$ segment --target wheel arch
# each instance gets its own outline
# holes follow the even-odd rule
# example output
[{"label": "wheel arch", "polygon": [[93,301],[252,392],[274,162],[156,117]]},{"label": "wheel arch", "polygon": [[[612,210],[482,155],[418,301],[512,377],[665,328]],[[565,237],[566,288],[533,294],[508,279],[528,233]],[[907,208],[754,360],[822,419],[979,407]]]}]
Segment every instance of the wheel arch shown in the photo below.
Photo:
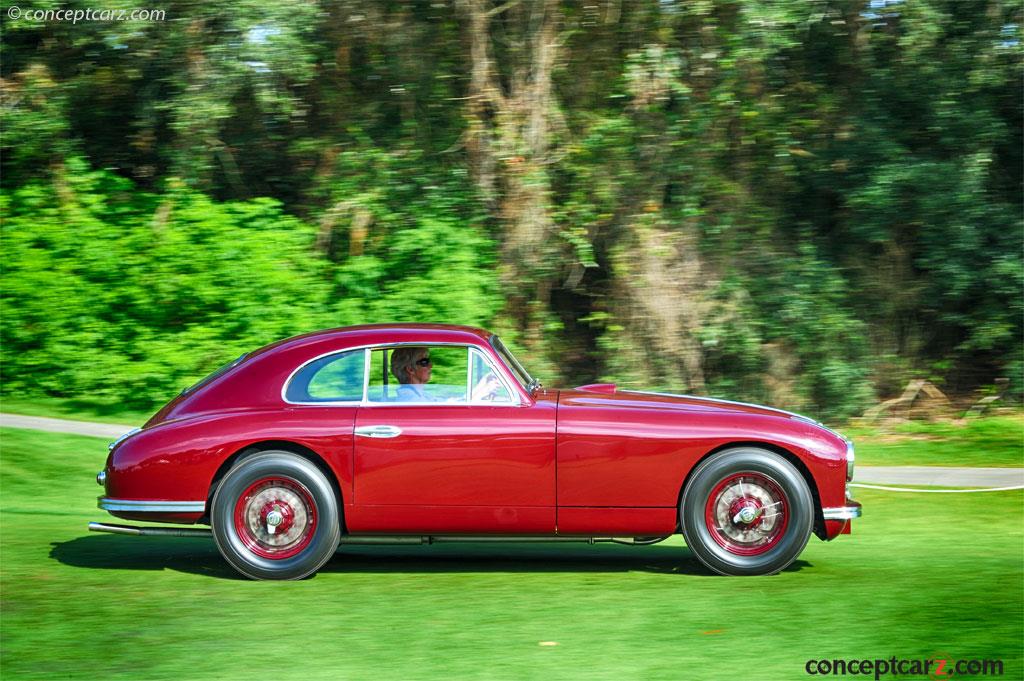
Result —
[{"label": "wheel arch", "polygon": [[243,459],[262,452],[278,450],[290,452],[307,460],[316,466],[328,479],[336,496],[338,504],[339,523],[343,534],[345,533],[344,500],[338,480],[333,470],[319,454],[308,447],[289,440],[264,440],[251,443],[239,449],[225,459],[215,473],[208,488],[206,503],[207,510],[200,522],[210,523],[209,510],[215,493],[220,482],[231,468]]},{"label": "wheel arch", "polygon": [[[755,447],[767,450],[780,455],[797,469],[806,482],[811,493],[814,504],[814,514],[813,533],[821,539],[825,538],[825,529],[821,498],[816,482],[809,469],[800,457],[791,451],[777,444],[754,440],[741,440],[724,443],[709,451],[696,461],[687,473],[679,489],[675,508],[680,508],[684,492],[695,470],[706,460],[723,451],[739,447]],[[677,532],[681,531],[680,520],[677,516]]]}]

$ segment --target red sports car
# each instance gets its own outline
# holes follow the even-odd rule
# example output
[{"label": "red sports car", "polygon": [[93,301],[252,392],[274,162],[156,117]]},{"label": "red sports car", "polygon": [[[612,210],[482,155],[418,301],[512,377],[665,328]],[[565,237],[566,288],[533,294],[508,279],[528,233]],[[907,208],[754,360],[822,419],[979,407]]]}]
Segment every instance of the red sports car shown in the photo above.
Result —
[{"label": "red sports car", "polygon": [[[177,396],[142,427],[112,444],[105,467],[96,478],[106,491],[97,505],[120,519],[207,526],[224,558],[243,575],[259,579],[298,579],[318,571],[343,543],[397,543],[447,541],[620,541],[647,545],[681,531],[690,550],[708,568],[723,575],[775,574],[797,559],[812,532],[825,541],[847,532],[862,507],[848,496],[855,458],[852,443],[809,418],[761,406],[696,397],[620,390],[608,383],[557,391],[540,386],[493,333],[468,327],[412,324],[359,326],[318,332],[283,340],[242,357]],[[135,534],[198,534],[208,529],[89,524],[91,530]]]}]

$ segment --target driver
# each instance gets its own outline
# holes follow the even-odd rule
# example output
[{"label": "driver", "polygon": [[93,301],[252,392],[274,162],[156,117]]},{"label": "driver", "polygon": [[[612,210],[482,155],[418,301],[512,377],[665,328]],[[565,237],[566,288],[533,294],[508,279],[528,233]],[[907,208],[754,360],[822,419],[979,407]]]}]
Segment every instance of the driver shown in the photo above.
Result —
[{"label": "driver", "polygon": [[[433,366],[429,354],[429,349],[425,347],[400,347],[393,351],[390,362],[391,373],[401,383],[396,392],[397,400],[407,402],[436,402],[441,400],[427,392],[425,386],[430,380]],[[484,376],[473,389],[471,398],[475,401],[487,401],[493,399],[501,388],[500,382],[492,371],[488,370]],[[462,398],[453,398],[449,401],[466,401]]]},{"label": "driver", "polygon": [[425,391],[424,386],[431,378],[432,364],[429,354],[429,349],[425,347],[402,347],[393,351],[390,363],[391,372],[401,384],[397,390],[397,397],[399,401],[420,401],[433,402],[437,400]]}]

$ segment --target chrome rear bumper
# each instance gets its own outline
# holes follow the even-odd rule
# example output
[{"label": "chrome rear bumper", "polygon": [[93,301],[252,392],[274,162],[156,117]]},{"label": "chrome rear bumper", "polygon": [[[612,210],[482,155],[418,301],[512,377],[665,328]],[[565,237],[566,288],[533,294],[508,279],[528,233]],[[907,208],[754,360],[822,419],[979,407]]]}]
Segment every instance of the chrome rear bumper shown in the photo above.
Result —
[{"label": "chrome rear bumper", "polygon": [[862,507],[859,503],[853,502],[853,505],[843,507],[823,508],[823,520],[836,520],[838,521],[851,520],[862,516]]},{"label": "chrome rear bumper", "polygon": [[140,513],[201,513],[205,511],[206,502],[202,500],[196,501],[174,501],[118,499],[106,497],[99,497],[97,506],[103,510],[110,511]]}]

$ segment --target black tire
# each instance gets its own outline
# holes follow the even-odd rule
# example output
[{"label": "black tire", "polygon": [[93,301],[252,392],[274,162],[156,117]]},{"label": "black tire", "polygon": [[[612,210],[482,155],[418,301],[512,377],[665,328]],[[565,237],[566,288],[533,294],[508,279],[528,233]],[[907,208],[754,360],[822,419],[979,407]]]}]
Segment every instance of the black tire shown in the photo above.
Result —
[{"label": "black tire", "polygon": [[221,554],[232,567],[248,578],[290,580],[301,579],[317,571],[333,556],[340,542],[340,517],[337,497],[329,480],[312,462],[287,451],[266,451],[242,459],[228,472],[218,485],[211,504],[211,522],[214,539]]},{"label": "black tire", "polygon": [[681,499],[679,514],[682,531],[687,545],[700,562],[713,571],[725,575],[755,575],[774,574],[786,568],[798,557],[806,545],[812,530],[814,518],[814,501],[807,482],[793,464],[774,452],[754,447],[739,447],[717,453],[697,466],[687,484]]}]

